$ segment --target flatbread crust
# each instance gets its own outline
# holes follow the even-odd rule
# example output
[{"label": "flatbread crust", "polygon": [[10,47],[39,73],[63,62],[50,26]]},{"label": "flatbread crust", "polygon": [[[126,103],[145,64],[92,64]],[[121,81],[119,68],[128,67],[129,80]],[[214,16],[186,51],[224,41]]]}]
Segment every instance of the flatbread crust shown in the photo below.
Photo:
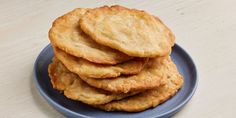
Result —
[{"label": "flatbread crust", "polygon": [[134,59],[121,63],[114,65],[105,65],[93,63],[81,58],[77,58],[73,56],[68,54],[61,50],[57,48],[54,48],[55,55],[66,67],[70,71],[79,75],[88,77],[101,79],[102,78],[110,78],[120,76],[121,74],[124,75],[130,75],[139,73],[144,67],[144,65],[148,62],[148,58],[138,58]]},{"label": "flatbread crust", "polygon": [[53,23],[52,27],[49,32],[49,38],[52,44],[53,45],[59,48],[68,53],[77,57],[80,57],[95,63],[106,64],[116,64],[121,62],[126,61],[132,58],[118,51],[105,46],[100,45],[94,41],[87,35],[82,31],[79,24],[79,21],[80,17],[89,9],[84,9],[78,8],[56,19]]},{"label": "flatbread crust", "polygon": [[152,89],[160,86],[167,77],[169,70],[169,64],[171,60],[170,61],[169,57],[159,57],[157,58],[149,59],[148,63],[146,65],[141,72],[135,75],[127,76],[120,76],[113,79],[97,79],[81,76],[80,75],[81,79],[88,83],[89,85],[109,91],[113,93],[127,93],[131,91],[137,91],[141,90]]},{"label": "flatbread crust", "polygon": [[145,110],[149,108],[155,107],[160,104],[166,101],[176,94],[175,93],[182,87],[184,80],[183,82],[183,78],[179,73],[175,65],[171,60],[168,64],[168,68],[169,68],[167,71],[168,76],[166,84],[155,89],[149,90],[146,91],[141,93],[134,96],[129,97],[118,101],[113,101],[104,105],[100,105],[94,106],[107,111],[122,111],[133,112],[137,112]]},{"label": "flatbread crust", "polygon": [[[166,26],[163,21],[160,20],[162,19],[158,18],[160,17],[154,16],[156,20],[162,24],[162,25],[159,26],[163,28],[160,29],[163,29],[163,32],[166,32],[162,34],[166,36],[163,37],[168,37],[166,38],[170,40],[169,41],[172,47],[173,45],[174,47],[175,41],[175,36],[173,32],[172,33],[171,29]],[[170,55],[171,51],[171,49],[169,53]]]},{"label": "flatbread crust", "polygon": [[80,22],[81,29],[87,34],[94,40],[100,44],[116,49],[128,55],[136,57],[148,57],[165,56],[169,54],[171,50],[171,46],[173,45],[173,41],[169,40],[169,30],[162,22],[146,12],[134,9],[129,9],[121,6],[115,5],[110,7],[106,6],[88,10],[85,14],[81,17]]},{"label": "flatbread crust", "polygon": [[50,78],[51,83],[54,89],[55,89],[59,90],[63,92],[66,88],[72,85],[76,78],[78,78],[77,75],[73,74],[69,74],[71,73],[65,68],[63,68],[63,66],[59,61],[57,58],[53,58],[51,64],[49,64],[48,69],[48,74]]},{"label": "flatbread crust", "polygon": [[66,68],[58,59],[54,58],[52,63],[50,64],[48,69],[49,73],[49,77],[51,78],[51,82],[53,86],[53,88],[62,91],[60,92],[64,92],[64,95],[69,98],[78,101],[80,101],[87,104],[93,105],[104,104],[112,101],[113,100],[117,100],[133,95],[138,93],[139,92],[135,92],[124,94],[116,94],[112,93],[99,89],[92,87],[87,84],[80,79],[78,75],[72,73],[68,70]]}]

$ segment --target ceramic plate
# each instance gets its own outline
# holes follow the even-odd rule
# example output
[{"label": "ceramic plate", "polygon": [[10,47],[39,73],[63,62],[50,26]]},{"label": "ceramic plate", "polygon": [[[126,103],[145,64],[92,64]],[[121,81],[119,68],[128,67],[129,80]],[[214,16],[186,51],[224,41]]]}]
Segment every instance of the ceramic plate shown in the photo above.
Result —
[{"label": "ceramic plate", "polygon": [[49,78],[47,70],[49,64],[51,60],[54,55],[53,50],[50,44],[44,48],[39,55],[35,63],[34,68],[35,78],[34,76],[36,86],[40,93],[48,102],[50,104],[57,110],[63,114],[68,117],[87,118],[91,117],[108,118],[126,118],[130,117],[135,118],[150,118],[148,117],[162,118],[169,117],[173,115],[177,112],[190,100],[194,93],[196,89],[197,83],[197,71],[193,61],[189,55],[179,46],[176,43],[171,54],[172,60],[176,63],[177,67],[180,72],[184,77],[184,85],[175,96],[170,99],[162,104],[154,108],[141,112],[136,113],[118,112],[108,112],[97,109],[94,108],[80,102],[68,99],[62,94],[56,90],[53,89]]}]

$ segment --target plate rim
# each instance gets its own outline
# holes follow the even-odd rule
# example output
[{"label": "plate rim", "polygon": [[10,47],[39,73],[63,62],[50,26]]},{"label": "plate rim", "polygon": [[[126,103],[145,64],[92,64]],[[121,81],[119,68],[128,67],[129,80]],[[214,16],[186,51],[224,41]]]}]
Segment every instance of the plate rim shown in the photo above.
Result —
[{"label": "plate rim", "polygon": [[[70,114],[70,116],[75,116],[79,117],[88,118],[88,116],[78,113],[68,109],[69,108],[64,107],[58,103],[56,102],[44,92],[41,86],[38,81],[37,72],[38,70],[37,65],[41,56],[41,55],[45,53],[50,46],[51,48],[51,44],[49,43],[48,45],[41,50],[36,59],[34,63],[33,69],[33,75],[34,83],[41,96],[43,96],[44,100],[45,98],[47,102],[48,103],[54,108],[58,111],[62,113],[63,115]],[[192,58],[186,50],[185,50],[177,44],[176,45],[176,42],[174,46],[180,50],[181,50],[181,53],[185,55],[187,58],[186,60],[190,61],[193,67],[193,73],[195,73],[195,80],[192,91],[190,93],[182,102],[172,109],[157,116],[153,116],[157,118],[162,117],[171,116],[178,112],[183,107],[190,101],[196,91],[198,84],[199,79],[198,78],[198,74],[196,65]]]},{"label": "plate rim", "polygon": [[58,111],[63,113],[61,114],[65,115],[65,111],[66,112],[73,114],[75,116],[87,118],[89,117],[81,114],[79,114],[77,113],[68,109],[67,108],[62,106],[56,102],[45,93],[42,88],[41,85],[39,85],[37,74],[38,69],[37,66],[38,61],[39,63],[39,58],[40,58],[42,54],[44,54],[51,45],[52,44],[49,44],[41,50],[37,57],[35,62],[34,63],[34,69],[33,73],[34,77],[34,82],[38,91],[39,91],[40,95],[43,96],[44,100],[45,98],[48,104],[49,103],[51,105],[53,105],[51,106],[57,110]]}]

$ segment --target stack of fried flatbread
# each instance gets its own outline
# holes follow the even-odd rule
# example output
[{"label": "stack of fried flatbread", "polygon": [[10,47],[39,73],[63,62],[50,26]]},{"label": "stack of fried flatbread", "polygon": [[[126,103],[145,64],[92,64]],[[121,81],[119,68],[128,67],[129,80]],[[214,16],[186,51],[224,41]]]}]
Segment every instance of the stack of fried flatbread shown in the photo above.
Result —
[{"label": "stack of fried flatbread", "polygon": [[131,9],[116,5],[111,7],[105,6],[92,9],[78,8],[56,19],[53,23],[52,27],[49,32],[49,36],[55,55],[51,63],[48,68],[49,74],[53,88],[62,92],[67,98],[85,103],[94,107],[109,111],[120,111],[135,112],[142,111],[149,108],[154,107],[165,101],[175,94],[181,87],[183,83],[183,78],[178,71],[170,56],[171,49],[175,42],[175,38],[172,32],[163,23],[160,19],[141,10]]}]

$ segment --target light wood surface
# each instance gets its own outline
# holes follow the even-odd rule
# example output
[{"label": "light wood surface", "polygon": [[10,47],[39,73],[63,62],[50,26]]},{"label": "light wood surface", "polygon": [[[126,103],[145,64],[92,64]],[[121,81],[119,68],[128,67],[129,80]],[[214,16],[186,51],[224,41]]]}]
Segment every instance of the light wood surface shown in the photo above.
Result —
[{"label": "light wood surface", "polygon": [[64,117],[50,106],[39,94],[34,85],[33,81],[33,65],[36,58],[39,53],[49,42],[47,34],[53,20],[57,17],[77,7],[95,7],[105,5],[121,4],[128,7],[142,9],[160,17],[173,31],[176,35],[177,43],[185,49],[193,58],[197,66],[199,74],[199,78],[198,89],[190,102],[178,113],[173,117],[178,118],[231,118],[236,117],[236,61],[236,0],[148,0],[132,0],[134,1],[108,0],[104,1],[86,0],[0,0],[0,117],[5,118],[28,118],[32,117],[37,118],[58,117],[56,118]]}]

